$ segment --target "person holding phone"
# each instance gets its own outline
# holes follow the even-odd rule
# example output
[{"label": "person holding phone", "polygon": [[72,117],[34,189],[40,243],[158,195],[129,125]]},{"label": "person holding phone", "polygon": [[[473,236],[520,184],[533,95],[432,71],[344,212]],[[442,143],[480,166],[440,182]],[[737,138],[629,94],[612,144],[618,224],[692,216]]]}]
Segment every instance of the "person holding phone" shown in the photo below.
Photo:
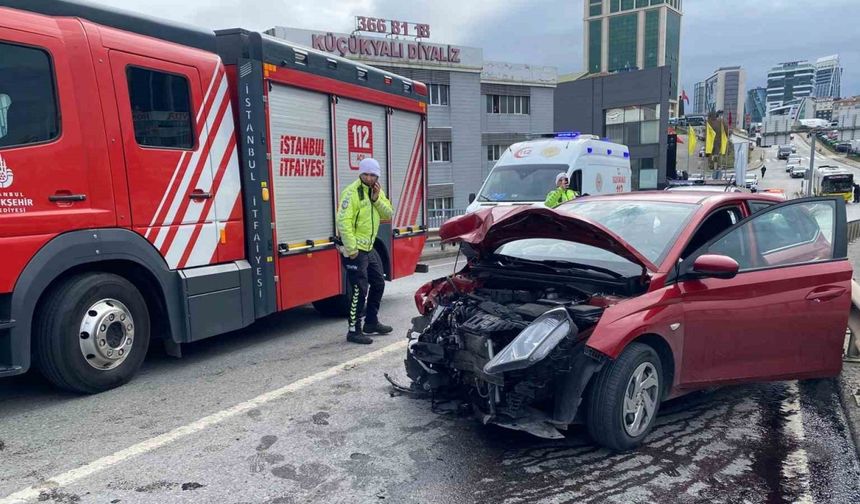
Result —
[{"label": "person holding phone", "polygon": [[347,342],[370,345],[373,341],[367,334],[389,334],[393,328],[380,322],[378,316],[385,285],[384,271],[379,254],[374,248],[380,221],[390,219],[394,211],[379,183],[381,171],[379,163],[374,158],[365,158],[359,162],[359,178],[344,189],[340,198],[336,223],[341,243],[340,248],[348,278],[348,323]]},{"label": "person holding phone", "polygon": [[556,188],[549,192],[545,200],[545,205],[549,208],[555,208],[563,203],[574,199],[578,196],[577,193],[569,188],[569,180],[565,172],[561,172],[556,177]]}]

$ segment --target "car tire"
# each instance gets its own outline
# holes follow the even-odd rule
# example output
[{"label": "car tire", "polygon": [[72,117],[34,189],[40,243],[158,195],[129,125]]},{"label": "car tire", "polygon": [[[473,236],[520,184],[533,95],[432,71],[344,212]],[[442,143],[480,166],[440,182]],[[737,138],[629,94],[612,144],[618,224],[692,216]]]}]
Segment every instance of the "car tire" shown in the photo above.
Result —
[{"label": "car tire", "polygon": [[322,315],[328,317],[346,317],[349,312],[349,302],[348,297],[344,294],[343,294],[312,302],[315,309]]},{"label": "car tire", "polygon": [[120,276],[106,273],[85,273],[68,278],[53,288],[39,306],[33,332],[34,360],[41,373],[54,385],[75,392],[89,394],[99,393],[122,385],[130,381],[140,368],[149,347],[150,335],[149,312],[144,298],[132,283]]},{"label": "car tire", "polygon": [[[663,373],[660,358],[651,346],[640,343],[631,343],[618,358],[610,362],[599,372],[591,386],[587,398],[586,427],[593,440],[599,444],[616,451],[627,451],[639,446],[653,428],[663,394]],[[646,399],[636,391],[635,380],[640,376],[648,380],[649,385],[644,391],[652,405],[650,415],[636,423],[636,416],[627,412],[641,407],[643,414],[647,414]],[[651,376],[656,377],[656,383],[651,387]],[[625,399],[630,396],[632,391],[632,398],[629,402]]]}]

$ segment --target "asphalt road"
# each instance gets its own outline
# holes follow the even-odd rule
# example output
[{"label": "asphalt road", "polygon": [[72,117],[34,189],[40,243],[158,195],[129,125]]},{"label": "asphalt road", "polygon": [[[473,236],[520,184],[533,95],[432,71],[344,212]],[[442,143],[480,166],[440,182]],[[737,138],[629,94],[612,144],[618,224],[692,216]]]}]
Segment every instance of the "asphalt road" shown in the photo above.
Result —
[{"label": "asphalt road", "polygon": [[395,335],[381,337],[369,347],[346,344],[341,320],[322,319],[309,307],[269,318],[249,329],[187,346],[184,359],[175,360],[154,349],[137,379],[118,390],[87,398],[54,391],[35,374],[0,382],[0,502],[115,503],[213,502],[224,503],[532,503],[593,502],[860,503],[860,468],[848,436],[833,381],[791,382],[737,386],[696,394],[665,404],[657,428],[640,451],[618,455],[592,446],[582,428],[573,428],[563,441],[545,441],[448,414],[427,402],[394,394],[382,376],[385,371],[403,377],[404,332],[415,311],[411,294],[424,281],[452,270],[451,259],[437,260],[430,272],[390,284],[383,304],[384,319],[396,326]]}]

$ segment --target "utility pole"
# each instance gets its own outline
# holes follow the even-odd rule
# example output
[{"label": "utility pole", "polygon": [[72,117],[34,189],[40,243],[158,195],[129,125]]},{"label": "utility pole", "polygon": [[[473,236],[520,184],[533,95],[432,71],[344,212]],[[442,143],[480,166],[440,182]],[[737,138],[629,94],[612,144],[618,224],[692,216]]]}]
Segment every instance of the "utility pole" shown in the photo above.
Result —
[{"label": "utility pole", "polygon": [[806,185],[807,183],[806,192],[806,196],[812,196],[812,185],[815,155],[816,149],[817,129],[811,129],[811,141],[810,148],[811,150],[810,155],[809,168],[806,175]]}]

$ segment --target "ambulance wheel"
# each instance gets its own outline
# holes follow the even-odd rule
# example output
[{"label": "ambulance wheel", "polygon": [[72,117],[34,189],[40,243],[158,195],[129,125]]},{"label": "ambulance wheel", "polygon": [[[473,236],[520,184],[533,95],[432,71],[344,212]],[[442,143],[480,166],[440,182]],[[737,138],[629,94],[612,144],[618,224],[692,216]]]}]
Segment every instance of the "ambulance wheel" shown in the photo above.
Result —
[{"label": "ambulance wheel", "polygon": [[118,275],[103,273],[85,273],[68,278],[54,288],[40,305],[34,325],[34,358],[42,374],[57,387],[76,392],[91,394],[108,390],[127,383],[138,371],[146,355],[150,338],[150,325],[149,314],[145,300],[133,284]]},{"label": "ambulance wheel", "polygon": [[321,314],[328,317],[347,317],[349,310],[349,302],[347,296],[342,294],[321,300],[313,302],[314,308]]}]

